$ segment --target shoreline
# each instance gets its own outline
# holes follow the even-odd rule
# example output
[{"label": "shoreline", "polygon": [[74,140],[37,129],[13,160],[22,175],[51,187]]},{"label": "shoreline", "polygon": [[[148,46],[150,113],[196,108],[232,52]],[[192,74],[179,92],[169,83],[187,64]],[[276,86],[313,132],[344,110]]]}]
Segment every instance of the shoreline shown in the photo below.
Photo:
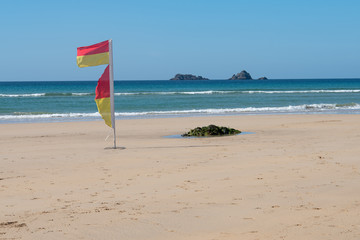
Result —
[{"label": "shoreline", "polygon": [[[129,239],[134,240],[146,239],[246,239],[360,239],[360,196],[356,190],[360,187],[360,148],[360,114],[293,114],[277,115],[250,115],[146,119],[117,120],[118,146],[126,149],[105,149],[112,146],[111,129],[101,121],[20,124],[0,124],[0,238],[9,239]],[[180,134],[191,128],[210,124],[233,127],[245,132],[256,132],[254,134],[209,138],[165,138],[165,136]]]},{"label": "shoreline", "polygon": [[[211,117],[232,117],[239,116],[237,117],[246,116],[258,116],[269,115],[267,116],[278,115],[360,115],[360,110],[327,110],[329,111],[305,112],[257,112],[241,113],[237,113],[209,114],[205,113],[187,114],[173,114],[145,115],[121,116],[116,116],[116,121],[127,120],[166,119],[176,118]],[[96,112],[97,113],[90,113],[90,115],[99,115],[95,117],[82,118],[80,119],[76,117],[53,117],[51,118],[38,116],[34,118],[29,119],[25,117],[23,118],[18,118],[14,119],[9,115],[9,120],[0,120],[0,124],[16,124],[39,123],[50,123],[73,122],[82,122],[103,121],[100,115]],[[59,114],[62,115],[68,115],[66,114]]]}]

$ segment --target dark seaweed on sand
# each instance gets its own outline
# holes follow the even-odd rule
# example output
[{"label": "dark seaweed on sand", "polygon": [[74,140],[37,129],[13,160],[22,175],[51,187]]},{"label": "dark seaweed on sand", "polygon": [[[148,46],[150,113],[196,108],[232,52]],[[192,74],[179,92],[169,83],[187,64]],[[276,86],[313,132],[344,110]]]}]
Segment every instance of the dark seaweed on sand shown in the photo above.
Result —
[{"label": "dark seaweed on sand", "polygon": [[188,132],[181,135],[181,136],[186,137],[197,137],[216,136],[234,135],[242,133],[241,132],[241,131],[231,128],[213,125],[208,125],[210,126],[198,127],[192,129]]}]

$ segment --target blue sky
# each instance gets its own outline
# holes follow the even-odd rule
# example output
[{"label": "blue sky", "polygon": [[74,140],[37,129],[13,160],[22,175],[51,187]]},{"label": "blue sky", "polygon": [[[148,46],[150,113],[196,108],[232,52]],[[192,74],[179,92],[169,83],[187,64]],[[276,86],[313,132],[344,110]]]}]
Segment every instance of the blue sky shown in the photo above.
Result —
[{"label": "blue sky", "polygon": [[76,47],[92,44],[112,38],[114,46],[114,74],[116,80],[166,80],[178,73],[189,73],[215,79],[225,79],[244,69],[251,73],[254,78],[264,76],[275,79],[292,78],[360,78],[360,1],[356,0],[266,0],[165,0],[73,1],[37,1],[13,0],[0,2],[0,50],[2,54],[0,61],[0,81],[97,80],[105,66],[79,69],[76,65]]}]

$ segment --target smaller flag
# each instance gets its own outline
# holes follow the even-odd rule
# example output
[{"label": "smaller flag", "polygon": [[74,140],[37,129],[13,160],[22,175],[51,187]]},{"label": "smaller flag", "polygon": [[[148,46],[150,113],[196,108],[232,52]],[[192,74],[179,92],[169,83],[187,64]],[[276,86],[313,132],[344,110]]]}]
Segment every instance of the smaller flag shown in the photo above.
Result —
[{"label": "smaller flag", "polygon": [[104,120],[106,124],[110,127],[112,127],[111,114],[110,92],[110,84],[109,69],[109,65],[108,65],[99,80],[95,91],[95,101],[97,105],[98,109],[98,111]]},{"label": "smaller flag", "polygon": [[80,47],[77,48],[77,63],[78,67],[83,67],[96,66],[100,65],[109,64],[109,41],[108,40],[92,45],[88,46]]}]

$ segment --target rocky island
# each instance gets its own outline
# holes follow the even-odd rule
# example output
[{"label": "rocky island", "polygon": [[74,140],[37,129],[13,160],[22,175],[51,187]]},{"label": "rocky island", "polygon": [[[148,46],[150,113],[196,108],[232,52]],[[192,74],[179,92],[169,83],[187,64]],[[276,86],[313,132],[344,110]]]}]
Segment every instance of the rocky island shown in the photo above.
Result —
[{"label": "rocky island", "polygon": [[[190,74],[177,74],[172,78],[169,80],[210,80],[207,78],[205,78],[201,76],[198,76]],[[230,78],[227,80],[253,80],[253,79],[250,74],[246,71],[244,70],[239,73],[235,74]],[[265,77],[261,77],[257,79],[259,80],[267,80],[268,78],[264,76]]]},{"label": "rocky island", "polygon": [[252,79],[251,75],[246,71],[245,70],[241,71],[242,72],[236,74],[236,76],[234,73],[232,77],[227,80],[252,80]]},{"label": "rocky island", "polygon": [[197,76],[190,74],[176,74],[175,77],[174,77],[169,80],[210,80],[207,78],[205,78],[201,76]]}]

